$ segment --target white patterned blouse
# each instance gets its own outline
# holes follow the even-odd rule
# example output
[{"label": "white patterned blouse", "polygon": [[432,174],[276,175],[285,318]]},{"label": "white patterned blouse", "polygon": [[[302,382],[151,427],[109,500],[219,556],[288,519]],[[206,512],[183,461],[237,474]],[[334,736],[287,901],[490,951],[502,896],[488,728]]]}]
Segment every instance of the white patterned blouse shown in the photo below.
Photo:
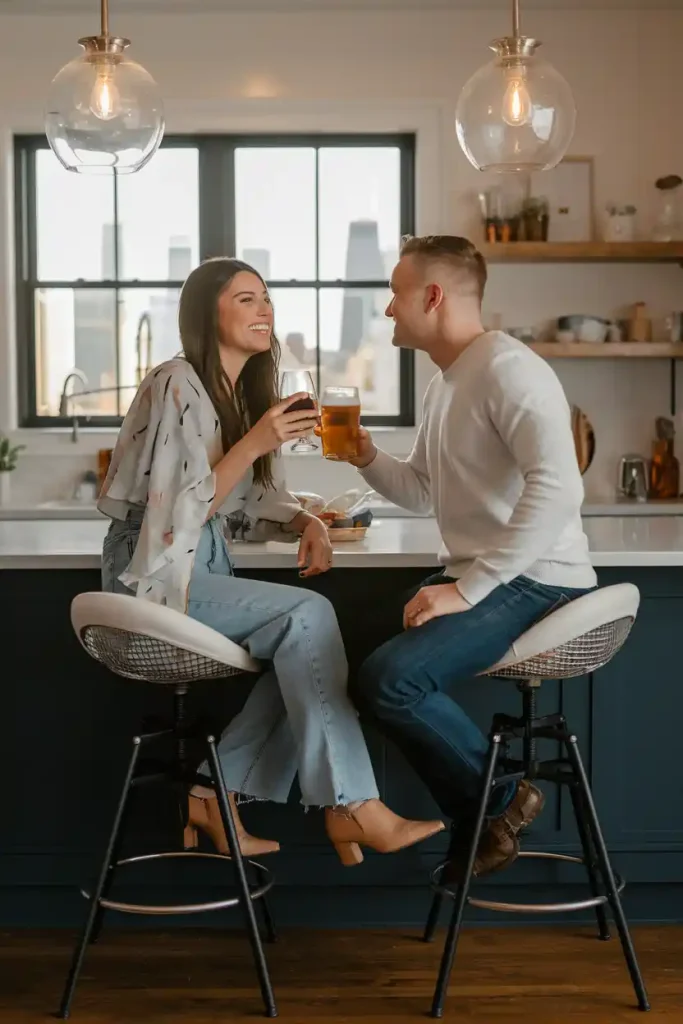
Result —
[{"label": "white patterned blouse", "polygon": [[[143,514],[141,530],[132,560],[120,580],[136,591],[136,596],[186,612],[190,579],[199,536],[215,496],[214,467],[224,454],[219,421],[214,407],[196,372],[184,358],[176,358],[159,365],[144,378],[122,425],[98,503],[99,510],[112,519],[125,520],[129,512]],[[290,522],[302,508],[296,498],[286,490],[280,453],[273,460],[274,487],[270,488],[255,484],[251,469],[227,497],[217,513],[223,518],[225,538],[259,541],[283,536],[282,525]]]}]

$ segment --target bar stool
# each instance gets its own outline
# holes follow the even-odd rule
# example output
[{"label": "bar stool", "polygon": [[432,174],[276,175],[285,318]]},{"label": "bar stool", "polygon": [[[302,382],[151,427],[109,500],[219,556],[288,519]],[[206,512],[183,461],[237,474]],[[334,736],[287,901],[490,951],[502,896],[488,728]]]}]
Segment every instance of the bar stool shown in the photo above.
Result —
[{"label": "bar stool", "polygon": [[[170,727],[134,735],[131,756],[97,881],[91,893],[82,892],[89,902],[85,923],[73,957],[58,1016],[67,1019],[87,947],[98,938],[106,909],[133,914],[190,914],[240,906],[243,912],[267,1017],[278,1016],[253,902],[260,899],[268,939],[275,940],[273,922],[264,896],[274,883],[272,873],[255,861],[246,861],[241,854],[231,807],[213,735],[202,735],[187,717],[187,696],[191,685],[200,681],[257,672],[261,668],[241,647],[188,616],[161,605],[118,594],[96,592],[79,594],[71,604],[72,625],[83,647],[92,657],[118,675],[128,679],[166,685],[173,693],[173,715]],[[119,859],[131,790],[153,783],[171,784],[182,798],[197,783],[211,784],[216,792],[231,855],[178,850]],[[208,858],[233,865],[237,895],[210,902],[170,906],[132,904],[108,898],[114,879],[126,865],[145,863],[168,858]],[[188,743],[201,739],[208,753],[210,781],[190,770],[188,762]],[[172,740],[172,757],[146,764],[138,760],[141,750],[165,738]],[[247,878],[247,866],[257,875],[254,885]],[[188,800],[181,799],[183,818]]]},{"label": "bar stool", "polygon": [[[431,1017],[441,1018],[462,924],[465,904],[497,912],[547,914],[595,908],[600,940],[611,938],[604,906],[612,911],[640,1011],[650,1010],[649,1003],[620,898],[625,882],[612,869],[577,740],[562,714],[537,717],[536,693],[543,680],[576,678],[594,672],[611,660],[627,639],[639,608],[639,591],[633,584],[621,584],[596,590],[563,606],[534,625],[515,642],[504,658],[481,675],[516,680],[523,704],[520,718],[496,713],[491,726],[487,766],[463,880],[449,884],[441,879],[448,860],[437,867],[431,877],[434,895],[425,930],[424,941],[432,941],[444,898],[453,899],[453,907],[431,1008]],[[469,896],[474,864],[489,799],[494,786],[525,778],[569,786],[583,856],[579,857],[540,851],[521,852],[519,856],[582,864],[586,869],[590,898],[549,904],[506,903]],[[566,756],[544,761],[537,760],[536,739],[554,740]],[[522,759],[513,759],[508,754],[511,740],[522,740]],[[494,777],[497,766],[504,774]]]}]

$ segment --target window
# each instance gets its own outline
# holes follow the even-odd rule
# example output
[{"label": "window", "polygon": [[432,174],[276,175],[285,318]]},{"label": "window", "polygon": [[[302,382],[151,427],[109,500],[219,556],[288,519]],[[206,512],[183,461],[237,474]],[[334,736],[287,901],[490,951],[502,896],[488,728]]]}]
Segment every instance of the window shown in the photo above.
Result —
[{"label": "window", "polygon": [[177,301],[184,278],[203,257],[233,253],[253,265],[267,280],[273,299],[283,368],[309,368],[320,387],[336,383],[356,384],[360,389],[364,421],[371,425],[412,425],[414,421],[413,354],[391,346],[392,323],[383,314],[389,299],[388,281],[403,234],[413,232],[413,135],[286,136],[168,136],[151,162],[137,174],[118,178],[72,175],[65,172],[42,137],[16,137],[17,321],[22,425],[57,426],[77,416],[84,426],[115,426],[121,421],[146,370],[179,352]]}]

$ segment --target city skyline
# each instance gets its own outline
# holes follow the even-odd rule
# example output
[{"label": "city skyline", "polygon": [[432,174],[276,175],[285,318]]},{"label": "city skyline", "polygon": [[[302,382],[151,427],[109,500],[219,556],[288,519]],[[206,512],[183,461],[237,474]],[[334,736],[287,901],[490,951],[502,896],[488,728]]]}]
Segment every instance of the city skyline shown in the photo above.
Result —
[{"label": "city skyline", "polygon": [[[118,386],[131,391],[131,395],[104,394],[90,398],[92,415],[116,415],[119,409],[124,413],[136,386],[150,367],[176,355],[180,348],[177,326],[178,288],[152,290],[123,288],[119,289],[64,289],[52,294],[52,318],[41,307],[39,319],[39,338],[49,342],[48,322],[55,319],[55,306],[62,307],[57,317],[68,335],[68,316],[63,299],[72,298],[73,363],[61,359],[48,370],[48,380],[38,381],[43,406],[52,405],[67,373],[75,368],[85,375],[89,390],[104,387],[117,388],[115,295],[118,291],[126,296],[119,313],[121,340],[119,347]],[[389,362],[374,350],[389,343],[381,326],[386,304],[384,292],[347,286],[322,290],[320,297],[320,357],[316,357],[316,336],[302,315],[302,307],[290,301],[301,289],[273,289],[277,331],[283,351],[282,368],[305,367],[315,371],[319,359],[324,383],[343,382],[351,367],[359,379],[354,380],[372,406],[390,412],[397,402],[398,382],[394,351]],[[398,250],[380,251],[378,225],[370,219],[350,222],[344,263],[347,277],[368,280],[388,275]],[[192,250],[189,237],[170,236],[166,260],[168,279],[183,280],[192,268]],[[103,224],[100,251],[102,273],[113,276],[114,224]],[[270,252],[262,246],[243,250],[241,257],[267,278],[270,268]],[[281,307],[290,298],[289,315],[281,316]],[[123,231],[119,224],[118,248],[124,244]],[[384,364],[382,375],[374,371],[378,360]],[[40,364],[50,366],[44,352]],[[365,343],[361,360],[355,359]],[[75,395],[71,404],[79,404]]]},{"label": "city skyline", "polygon": [[[93,179],[75,184],[54,172],[52,154],[38,154],[38,279],[64,283],[68,287],[37,291],[37,387],[41,412],[55,414],[64,375],[76,365],[86,374],[90,388],[135,384],[141,369],[175,355],[180,347],[177,326],[178,287],[199,260],[197,151],[190,149],[164,151],[132,181],[119,182],[118,233],[114,236],[114,211],[105,183]],[[288,280],[292,287],[272,289],[277,331],[283,347],[283,368],[304,365],[316,368],[318,347],[323,374],[358,373],[374,406],[379,400],[388,414],[397,411],[398,365],[396,354],[389,346],[387,393],[384,399],[376,393],[375,349],[388,343],[383,318],[388,295],[385,288],[371,290],[352,287],[352,279],[387,281],[398,251],[400,167],[396,148],[317,150],[305,147],[271,151],[251,147],[235,151],[236,253],[269,280]],[[78,281],[116,280],[114,254],[118,254],[118,279],[169,280],[169,287],[78,289]],[[64,189],[79,195],[81,214],[76,226],[77,243],[64,248],[59,227],[68,204]],[[304,274],[307,281],[348,282],[342,287],[296,287]],[[318,196],[309,191],[318,159]],[[144,349],[151,326],[152,350],[149,360]],[[92,414],[104,414],[104,398]],[[93,227],[100,241],[93,250]],[[117,412],[110,400],[106,413]],[[117,295],[119,338],[117,347]]]}]

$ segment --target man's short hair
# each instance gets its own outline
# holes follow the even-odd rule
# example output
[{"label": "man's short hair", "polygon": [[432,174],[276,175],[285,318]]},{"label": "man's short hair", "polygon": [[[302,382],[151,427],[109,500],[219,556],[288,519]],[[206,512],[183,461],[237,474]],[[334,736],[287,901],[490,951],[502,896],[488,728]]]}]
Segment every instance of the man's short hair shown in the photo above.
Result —
[{"label": "man's short hair", "polygon": [[473,291],[481,302],[483,298],[487,277],[487,271],[485,259],[479,251],[468,239],[459,236],[443,235],[428,235],[424,236],[407,236],[402,243],[401,256],[410,255],[426,262],[441,262],[459,273],[463,281],[471,284]]}]

